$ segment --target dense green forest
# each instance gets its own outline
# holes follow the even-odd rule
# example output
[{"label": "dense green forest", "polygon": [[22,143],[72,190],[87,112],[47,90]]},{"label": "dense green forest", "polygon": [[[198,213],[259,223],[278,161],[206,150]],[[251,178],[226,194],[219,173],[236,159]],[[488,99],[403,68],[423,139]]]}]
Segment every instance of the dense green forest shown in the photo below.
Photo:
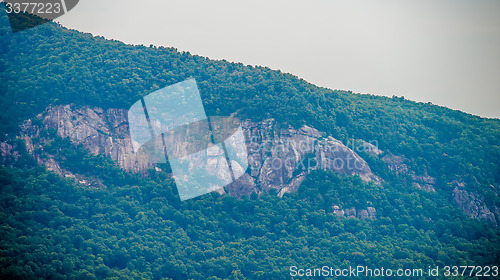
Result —
[{"label": "dense green forest", "polygon": [[[239,198],[213,193],[181,203],[169,173],[152,171],[145,177],[124,172],[106,157],[90,155],[83,147],[76,147],[67,139],[54,138],[45,148],[68,170],[99,180],[104,186],[93,188],[84,187],[37,166],[21,145],[17,145],[21,157],[11,165],[0,167],[0,279],[290,279],[289,266],[303,267],[364,265],[375,268],[424,268],[451,265],[500,265],[500,230],[485,221],[468,219],[450,200],[450,183],[457,178],[463,179],[468,188],[486,195],[489,205],[500,205],[497,188],[500,184],[500,120],[482,118],[430,104],[418,103],[399,97],[388,98],[320,88],[294,76],[267,68],[213,60],[168,48],[151,46],[133,46],[64,28],[54,23],[49,23],[18,33],[12,33],[5,13],[0,12],[0,141],[14,143],[21,122],[41,112],[51,104],[75,104],[128,109],[142,95],[191,77],[196,78],[208,115],[227,115],[237,112],[240,117],[260,120],[272,117],[280,124],[298,127],[306,123],[346,143],[351,139],[376,140],[382,150],[407,157],[412,168],[420,174],[426,173],[438,179],[438,192],[430,193],[403,184],[400,178],[388,172],[379,158],[363,154],[375,173],[385,181],[381,184],[366,183],[357,177],[347,177],[324,171],[316,171],[310,174],[296,193],[279,198],[275,193]],[[331,204],[358,207],[377,207],[377,219],[339,219],[332,211]],[[428,279],[426,275],[411,279]]]},{"label": "dense green forest", "polygon": [[45,24],[24,32],[12,33],[5,14],[1,17],[0,34],[0,65],[2,82],[0,89],[2,97],[1,131],[10,132],[16,130],[20,122],[41,112],[50,104],[75,104],[128,109],[140,96],[191,77],[196,78],[208,115],[228,115],[237,111],[242,118],[246,117],[257,120],[273,117],[281,124],[289,124],[296,127],[306,123],[344,142],[351,138],[378,141],[380,149],[411,158],[414,167],[425,167],[432,177],[444,177],[442,182],[452,181],[456,175],[463,176],[469,182],[478,182],[486,189],[500,182],[500,119],[486,119],[441,107],[406,100],[402,97],[388,98],[320,88],[294,76],[264,67],[255,67],[223,61],[216,61],[184,52],[179,52],[174,48],[134,46],[67,29],[53,23]]},{"label": "dense green forest", "polygon": [[[290,266],[308,267],[329,266],[343,267],[353,265],[375,267],[414,269],[450,265],[494,265],[500,262],[500,233],[487,222],[467,219],[463,213],[438,194],[413,190],[396,183],[384,186],[364,183],[357,177],[343,177],[330,172],[316,171],[304,182],[298,192],[281,198],[272,193],[258,197],[254,195],[239,199],[214,193],[183,202],[178,197],[169,174],[153,173],[153,177],[145,178],[123,172],[105,157],[89,155],[82,147],[76,149],[69,140],[58,139],[48,147],[69,170],[98,177],[105,184],[106,188],[91,188],[73,185],[72,180],[62,178],[39,167],[29,169],[14,167],[0,169],[2,215],[0,261],[2,279],[290,279],[288,270]],[[340,202],[363,207],[368,201],[378,208],[378,219],[347,219],[337,217],[330,209],[331,202]],[[411,279],[427,279],[425,275]]]}]

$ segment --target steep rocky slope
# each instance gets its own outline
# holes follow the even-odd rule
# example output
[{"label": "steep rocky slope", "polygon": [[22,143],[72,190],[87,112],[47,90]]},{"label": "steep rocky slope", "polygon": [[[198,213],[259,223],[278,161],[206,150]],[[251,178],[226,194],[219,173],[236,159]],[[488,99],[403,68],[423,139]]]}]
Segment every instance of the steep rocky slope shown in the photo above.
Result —
[{"label": "steep rocky slope", "polygon": [[[337,140],[330,137],[324,137],[324,134],[311,127],[304,126],[297,130],[290,128],[285,129],[279,128],[274,120],[270,119],[257,123],[245,119],[241,124],[245,135],[248,155],[249,167],[246,174],[228,187],[227,191],[236,196],[277,189],[280,195],[297,189],[308,171],[319,168],[332,170],[341,174],[358,175],[364,180],[378,182],[380,179],[372,173],[368,165],[360,156]],[[28,151],[37,159],[39,163],[64,176],[67,171],[61,169],[57,163],[49,157],[44,157],[37,153],[43,152],[43,143],[35,143],[34,139],[39,137],[42,129],[55,130],[58,136],[64,138],[68,137],[74,144],[82,144],[93,154],[101,153],[108,156],[126,170],[145,174],[148,168],[159,168],[145,158],[141,158],[141,154],[134,153],[128,130],[127,114],[126,110],[116,109],[103,110],[99,108],[81,107],[68,105],[50,107],[37,116],[37,120],[29,120],[23,125],[21,138],[25,141]]]},{"label": "steep rocky slope", "polygon": [[[308,172],[315,169],[331,170],[340,174],[358,175],[365,181],[378,183],[382,180],[374,174],[364,159],[354,151],[337,140],[311,127],[304,125],[300,129],[282,128],[272,118],[259,122],[244,120],[241,123],[245,136],[249,167],[244,175],[225,188],[224,192],[237,196],[267,192],[274,188],[280,196],[288,192],[296,191]],[[73,178],[80,184],[99,187],[101,182],[64,170],[54,158],[44,152],[44,146],[49,139],[44,138],[43,131],[52,130],[60,137],[69,139],[75,144],[81,144],[93,154],[104,154],[116,162],[122,168],[132,172],[146,174],[148,169],[153,168],[159,171],[160,167],[139,154],[134,153],[128,128],[127,111],[122,109],[103,109],[95,107],[80,107],[73,105],[49,107],[35,118],[27,121],[22,125],[20,137],[26,145],[27,150],[39,164],[63,176]],[[417,174],[408,167],[405,157],[385,153],[372,144],[362,141],[361,150],[373,156],[380,157],[389,171],[399,176],[411,178],[413,187],[427,191],[436,192],[436,179],[426,174]],[[470,218],[486,219],[495,224],[500,216],[499,209],[490,210],[485,202],[484,196],[467,190],[463,183],[455,182],[451,198]],[[333,204],[331,209],[339,216],[365,218],[376,218],[376,209],[343,209]],[[17,152],[8,143],[0,143],[2,161],[4,165],[18,156]]]}]

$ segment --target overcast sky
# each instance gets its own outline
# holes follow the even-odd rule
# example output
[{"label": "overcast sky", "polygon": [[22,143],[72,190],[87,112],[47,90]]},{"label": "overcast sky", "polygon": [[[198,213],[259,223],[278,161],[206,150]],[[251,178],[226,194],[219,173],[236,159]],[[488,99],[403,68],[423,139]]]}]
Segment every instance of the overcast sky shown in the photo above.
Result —
[{"label": "overcast sky", "polygon": [[121,0],[80,0],[79,4],[67,14],[56,20],[64,26],[132,44],[166,46],[212,58],[265,66],[291,73],[319,86],[387,96],[398,95],[411,100],[429,102],[481,116],[500,118],[500,0],[329,0],[257,0],[251,1],[229,0],[156,0],[127,1]]}]

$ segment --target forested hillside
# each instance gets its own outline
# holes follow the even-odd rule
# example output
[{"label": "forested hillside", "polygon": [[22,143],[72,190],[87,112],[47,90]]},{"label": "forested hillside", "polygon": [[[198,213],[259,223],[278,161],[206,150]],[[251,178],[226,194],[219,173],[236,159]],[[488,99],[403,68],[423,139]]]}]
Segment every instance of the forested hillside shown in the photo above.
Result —
[{"label": "forested hillside", "polygon": [[[0,142],[16,147],[16,158],[0,168],[0,279],[290,279],[289,266],[311,268],[326,265],[336,267],[355,265],[409,269],[453,265],[500,265],[500,230],[490,222],[468,218],[449,197],[458,181],[465,189],[483,195],[489,208],[500,210],[500,120],[482,118],[430,104],[418,103],[399,97],[388,98],[320,88],[292,75],[267,68],[213,60],[168,48],[151,46],[133,46],[64,28],[54,23],[49,23],[18,33],[12,33],[5,13],[0,10]],[[352,139],[374,140],[384,152],[407,157],[409,167],[419,175],[428,175],[437,178],[436,193],[413,188],[404,177],[389,171],[380,157],[361,153],[376,175],[383,180],[380,184],[363,182],[360,178],[344,176],[325,171],[314,171],[301,185],[298,192],[280,198],[274,193],[237,197],[213,193],[181,203],[170,173],[151,171],[148,177],[127,173],[105,156],[89,154],[82,146],[76,147],[68,140],[55,137],[52,130],[42,132],[52,137],[46,144],[46,151],[59,160],[67,170],[99,180],[103,186],[89,188],[77,184],[70,178],[63,178],[37,165],[18,137],[21,123],[43,112],[48,105],[72,104],[127,109],[142,96],[161,88],[189,78],[196,78],[208,115],[228,115],[236,112],[239,117],[259,121],[273,117],[280,125],[298,127],[307,124],[347,144]],[[334,212],[333,205],[377,209],[377,217],[372,219],[340,218]],[[449,279],[441,274],[436,279]],[[426,275],[412,279],[428,279]]]},{"label": "forested hillside", "polygon": [[378,141],[380,148],[414,159],[415,165],[428,167],[427,172],[436,177],[445,176],[444,180],[452,181],[455,175],[465,176],[470,181],[476,181],[487,186],[500,183],[500,133],[500,121],[481,118],[445,108],[401,99],[356,94],[319,88],[291,75],[265,68],[212,60],[167,48],[132,46],[65,29],[55,24],[46,24],[25,32],[12,34],[6,16],[2,16],[1,28],[2,74],[2,131],[14,131],[21,121],[41,112],[50,104],[67,104],[71,103],[128,109],[139,97],[162,87],[193,77],[197,79],[208,115],[220,114],[225,115],[238,111],[241,116],[259,120],[273,116],[280,123],[288,123],[294,126],[307,124],[344,141],[353,138]]}]

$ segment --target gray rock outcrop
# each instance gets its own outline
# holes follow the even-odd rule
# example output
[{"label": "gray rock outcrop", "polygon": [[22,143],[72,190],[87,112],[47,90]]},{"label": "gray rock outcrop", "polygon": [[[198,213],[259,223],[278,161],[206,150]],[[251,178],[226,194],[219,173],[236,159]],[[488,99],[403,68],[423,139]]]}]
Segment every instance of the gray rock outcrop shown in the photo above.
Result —
[{"label": "gray rock outcrop", "polygon": [[[280,127],[272,118],[259,122],[244,120],[241,124],[246,140],[249,167],[245,174],[219,192],[226,192],[234,196],[249,195],[254,192],[258,194],[276,189],[279,196],[296,191],[309,172],[316,169],[330,170],[342,174],[360,176],[364,181],[380,182],[379,178],[373,174],[365,161],[354,151],[339,141],[311,127],[305,125],[298,129]],[[68,137],[74,144],[81,144],[93,154],[104,154],[116,162],[121,168],[133,172],[145,174],[149,167],[161,172],[158,167],[139,154],[134,154],[128,128],[127,111],[122,109],[106,109],[67,105],[49,107],[33,120],[27,120],[21,127],[20,138],[25,141],[26,149],[39,164],[64,177],[74,178],[75,182],[85,186],[104,187],[98,180],[71,173],[61,167],[54,157],[44,152],[44,147],[51,139],[40,133],[44,130],[52,130],[60,137]],[[470,218],[485,219],[497,224],[496,217],[500,217],[500,208],[496,206],[490,210],[486,204],[484,196],[465,190],[465,183],[459,175],[451,184],[455,188],[452,193],[452,199]],[[390,171],[410,179],[413,187],[435,193],[436,179],[426,174],[417,175],[407,164],[408,158],[387,153],[382,159]],[[340,217],[355,218],[376,218],[377,214],[375,208],[359,209],[352,208],[344,209],[338,206],[332,207],[333,213]],[[20,155],[15,148],[16,142],[0,142],[0,165],[11,165]],[[360,140],[364,152],[377,157],[385,153],[378,149],[376,145]]]},{"label": "gray rock outcrop", "polygon": [[[299,129],[287,128],[280,128],[274,120],[269,119],[259,122],[253,122],[247,119],[241,122],[246,141],[248,156],[249,168],[246,174],[227,187],[226,191],[235,196],[248,195],[254,192],[258,193],[267,192],[272,189],[277,189],[280,196],[288,192],[295,192],[309,171],[317,169],[331,170],[340,174],[353,175],[359,175],[363,180],[378,182],[379,178],[372,173],[367,163],[357,154],[339,141],[309,126],[303,126]],[[35,150],[43,150],[43,143],[35,144],[31,139],[39,137],[42,128],[55,130],[58,136],[63,138],[68,137],[74,144],[81,144],[93,154],[101,153],[108,156],[126,170],[145,174],[147,169],[156,166],[134,152],[128,129],[127,111],[122,109],[106,109],[67,105],[48,107],[45,111],[37,116],[38,121],[28,121],[23,125],[21,137],[25,140],[28,150],[42,165],[63,175],[66,173],[53,160],[43,161],[41,157],[36,157]]]},{"label": "gray rock outcrop", "polygon": [[351,218],[368,219],[366,218],[372,219],[376,219],[377,217],[377,212],[375,208],[373,207],[368,207],[365,209],[356,209],[355,207],[351,207],[344,210],[340,207],[337,205],[332,205],[332,209],[334,214],[340,218]]},{"label": "gray rock outcrop", "polygon": [[454,200],[467,216],[478,219],[484,219],[488,220],[497,225],[497,222],[495,218],[495,214],[490,211],[485,202],[485,197],[482,195],[477,193],[471,192],[455,187],[452,195]]},{"label": "gray rock outcrop", "polygon": [[435,192],[436,179],[426,174],[418,175],[412,170],[409,167],[406,163],[409,160],[403,156],[398,156],[390,154],[382,157],[382,161],[384,161],[388,169],[398,175],[405,175],[410,177],[413,181],[412,186],[418,189],[424,190],[428,192]]}]

